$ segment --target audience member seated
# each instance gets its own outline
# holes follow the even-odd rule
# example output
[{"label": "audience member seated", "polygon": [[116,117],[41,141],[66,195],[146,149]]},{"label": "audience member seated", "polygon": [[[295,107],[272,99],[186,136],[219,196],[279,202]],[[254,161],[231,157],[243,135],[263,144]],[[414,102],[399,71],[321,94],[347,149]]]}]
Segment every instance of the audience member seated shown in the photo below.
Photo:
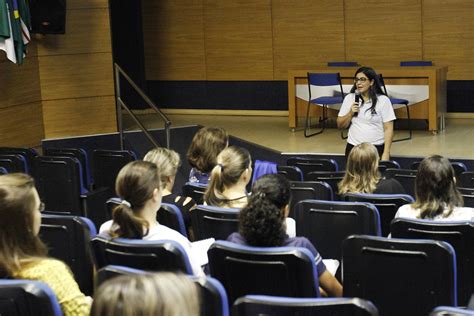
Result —
[{"label": "audience member seated", "polygon": [[241,208],[247,205],[248,194],[245,188],[251,179],[252,173],[251,158],[249,152],[243,148],[231,146],[223,150],[217,157],[217,164],[212,170],[210,181],[204,196],[205,203],[209,205],[230,208]]},{"label": "audience member seated", "polygon": [[199,298],[199,290],[191,279],[183,275],[179,275],[167,272],[168,273],[162,273],[142,275],[126,275],[117,277],[104,282],[98,289],[94,297],[94,301],[91,312],[91,316],[102,316],[115,315],[124,316],[145,315],[168,316],[179,316],[183,315],[198,316],[200,312]]},{"label": "audience member seated", "polygon": [[180,196],[172,193],[176,175],[181,162],[179,154],[172,150],[165,148],[154,148],[145,155],[144,160],[145,161],[151,162],[157,165],[161,178],[162,185],[164,185],[162,198],[162,202],[176,205],[181,210],[186,228],[189,232],[191,225],[190,211],[196,207],[196,203],[189,197]]},{"label": "audience member seated", "polygon": [[41,212],[44,208],[36,191],[33,178],[25,174],[18,174],[1,175],[0,178],[0,272],[1,278],[9,278],[35,280],[44,282],[53,290],[63,311],[64,315],[89,315],[91,301],[90,297],[86,297],[80,290],[69,268],[61,261],[47,257],[47,249],[38,236],[41,223]]},{"label": "audience member seated", "polygon": [[209,174],[216,164],[217,156],[222,150],[228,146],[228,134],[223,128],[213,127],[203,127],[195,134],[189,148],[188,147],[187,157],[188,161],[192,168],[189,177],[189,182],[207,184],[210,178]]},{"label": "audience member seated", "polygon": [[290,246],[306,248],[314,255],[320,285],[322,294],[328,296],[342,296],[342,285],[327,270],[320,255],[310,241],[304,237],[288,237],[285,231],[285,219],[288,215],[289,211],[290,192],[290,183],[284,176],[277,174],[267,174],[258,179],[254,184],[252,194],[249,198],[248,205],[242,209],[239,218],[239,232],[231,234],[228,239],[229,241],[244,245],[259,247],[271,247]]},{"label": "audience member seated", "polygon": [[400,207],[395,217],[415,218],[419,219],[442,220],[474,220],[474,208],[463,207],[463,199],[456,186],[455,173],[451,164],[448,159],[438,155],[433,155],[424,159],[419,165],[415,182],[415,202],[411,204],[407,204]]},{"label": "audience member seated", "polygon": [[346,166],[346,172],[343,178],[339,184],[339,194],[341,195],[346,193],[393,194],[405,194],[405,191],[401,184],[395,179],[387,179],[382,177],[378,169],[379,163],[379,157],[377,149],[374,145],[367,143],[362,143],[354,147],[349,154]]},{"label": "audience member seated", "polygon": [[114,238],[122,238],[152,240],[173,240],[179,243],[185,250],[189,258],[194,274],[200,275],[203,274],[202,270],[197,260],[191,250],[191,245],[188,239],[176,231],[158,223],[156,219],[157,212],[160,208],[162,199],[162,186],[158,169],[156,165],[150,162],[142,161],[135,161],[129,163],[119,171],[116,181],[116,193],[122,200],[121,204],[114,208],[112,215],[112,219],[104,223],[100,228],[99,233],[104,236]]}]

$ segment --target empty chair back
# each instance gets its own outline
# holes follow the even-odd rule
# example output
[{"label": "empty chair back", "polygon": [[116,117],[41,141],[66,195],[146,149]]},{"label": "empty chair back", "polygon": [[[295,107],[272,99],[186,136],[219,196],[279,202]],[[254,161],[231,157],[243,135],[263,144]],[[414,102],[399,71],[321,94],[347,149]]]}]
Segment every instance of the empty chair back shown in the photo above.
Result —
[{"label": "empty chair back", "polygon": [[188,274],[192,274],[190,263],[185,250],[176,242],[171,240],[155,241],[150,241],[130,239],[116,238],[111,240],[100,236],[91,239],[91,245],[95,264],[97,269],[99,269],[107,265],[120,265],[150,271],[180,271]]},{"label": "empty chair back", "polygon": [[327,65],[329,67],[354,67],[358,66],[358,64],[357,62],[349,61],[334,61],[332,62],[328,62]]},{"label": "empty chair back", "polygon": [[197,204],[202,204],[203,200],[204,194],[207,188],[207,184],[197,183],[196,183],[189,182],[185,183],[182,189],[183,194],[182,195],[187,197],[191,197]]},{"label": "empty chair back", "polygon": [[303,178],[306,179],[307,174],[313,171],[338,171],[338,165],[336,161],[332,159],[323,159],[309,158],[296,157],[287,159],[287,165],[291,166],[295,166],[299,168],[303,173]]},{"label": "empty chair back", "polygon": [[317,181],[326,182],[331,188],[333,192],[334,197],[335,201],[340,199],[338,192],[339,191],[338,184],[343,178],[345,174],[345,171],[315,171],[308,173],[305,179],[305,181]]},{"label": "empty chair back", "polygon": [[295,181],[291,181],[290,184],[291,195],[290,206],[290,212],[289,217],[294,218],[294,210],[295,206],[299,201],[311,199],[314,200],[333,200],[333,193],[331,188],[326,182],[312,181],[300,181],[302,182]]},{"label": "empty chair back", "polygon": [[318,278],[313,256],[308,249],[292,247],[277,247],[265,248],[244,246],[225,241],[216,241],[208,250],[210,274],[222,283],[226,289],[230,305],[239,297],[250,294],[259,294],[294,297],[319,297]]},{"label": "empty chair back", "polygon": [[53,291],[44,283],[36,281],[24,280],[0,280],[0,315],[17,316],[62,316],[63,314],[61,308]]},{"label": "empty chair back", "polygon": [[132,268],[124,266],[116,265],[107,265],[98,270],[97,273],[95,288],[97,288],[103,283],[106,281],[118,276],[125,275],[138,275],[150,273],[144,270]]},{"label": "empty chair back", "polygon": [[399,207],[403,205],[413,203],[414,201],[412,197],[404,194],[370,194],[352,193],[348,193],[344,195],[345,201],[361,202],[365,202],[373,204],[377,209],[379,213],[380,217],[381,229],[382,236],[388,236],[390,232],[390,224],[398,210]]},{"label": "empty chair back", "polygon": [[330,316],[335,315],[346,316],[375,316],[379,315],[376,307],[369,301],[357,298],[297,298],[281,297],[258,295],[248,295],[238,299],[233,306],[233,315],[238,316],[273,315],[274,316],[299,315],[309,315]]},{"label": "empty chair back", "polygon": [[441,240],[449,243],[454,249],[456,253],[457,269],[457,275],[458,303],[463,306],[467,305],[472,293],[474,293],[474,222],[442,222],[427,220],[414,220],[399,218],[392,220],[391,227],[391,233],[393,238],[428,239]]},{"label": "empty chair back", "polygon": [[[464,163],[460,162],[451,162],[451,166],[452,166],[455,173],[457,179],[460,179],[462,174],[462,173],[467,172],[467,168]],[[417,170],[421,162],[422,161],[416,161],[411,164],[411,169],[416,170]]]},{"label": "empty chair back", "polygon": [[432,61],[401,61],[400,64],[400,66],[404,67],[407,66],[431,66],[433,65]]},{"label": "empty chair back", "polygon": [[297,236],[302,236],[308,238],[313,245],[317,245],[318,251],[323,258],[340,260],[342,257],[342,242],[349,236],[355,234],[360,234],[377,236],[381,236],[379,215],[375,206],[369,203],[351,202],[340,202],[309,200],[304,200],[297,203],[295,211],[296,229]]},{"label": "empty chair back", "polygon": [[92,174],[94,181],[94,185],[96,188],[103,187],[107,187],[113,190],[115,189],[115,181],[118,174],[122,167],[132,161],[138,159],[133,151],[123,150],[94,150],[92,156]]},{"label": "empty chair back", "polygon": [[464,171],[466,172],[462,172],[458,179],[461,187],[468,188],[474,188],[474,171]]},{"label": "empty chair back", "polygon": [[59,156],[72,157],[78,159],[81,165],[82,169],[83,182],[84,186],[90,188],[92,184],[92,180],[90,171],[88,158],[87,154],[85,150],[81,148],[47,148],[43,151],[45,156]]},{"label": "empty chair back", "polygon": [[17,154],[0,154],[0,167],[2,167],[8,171],[8,173],[17,173],[19,172],[24,173],[28,173],[28,168],[27,164],[26,159],[24,156]]},{"label": "empty chair back", "polygon": [[448,306],[437,306],[430,314],[430,316],[474,316],[474,310],[469,309],[459,308]]},{"label": "empty chair back", "polygon": [[159,223],[177,231],[187,238],[187,232],[185,226],[183,217],[181,212],[178,207],[178,206],[171,204],[166,203],[162,203],[160,209],[157,213],[157,219]]},{"label": "empty chair back", "polygon": [[0,175],[7,174],[8,173],[7,169],[3,168],[5,167],[0,167]]},{"label": "empty chair back", "polygon": [[93,264],[89,246],[89,242],[96,234],[96,230],[94,224],[88,219],[83,217],[63,215],[51,215],[43,214],[40,232],[40,238],[48,247],[50,256],[58,259],[66,263],[71,269],[78,283],[81,290],[87,295],[92,295],[93,287]]},{"label": "empty chair back", "polygon": [[393,178],[397,180],[403,187],[408,195],[415,197],[415,181],[417,172],[416,170],[402,169],[397,169],[389,168],[385,170],[384,175],[387,178]]},{"label": "empty chair back", "polygon": [[210,238],[214,238],[217,240],[226,240],[228,236],[234,232],[237,232],[239,223],[238,216],[240,209],[225,208],[213,206],[199,205],[191,213],[191,220],[195,239],[198,240]]},{"label": "empty chair back", "polygon": [[463,198],[464,202],[464,206],[474,208],[474,188],[458,188],[458,190],[461,194]]},{"label": "empty chair back", "polygon": [[383,160],[379,161],[379,170],[382,174],[386,171],[385,170],[389,168],[394,169],[401,169],[401,168],[398,162],[393,160]]},{"label": "empty chair back", "polygon": [[20,155],[24,157],[26,162],[27,168],[28,168],[27,173],[34,177],[35,173],[35,159],[37,155],[38,157],[38,153],[35,149],[31,148],[27,148],[5,147],[0,147],[0,155],[6,154],[9,155],[13,154],[14,155]]},{"label": "empty chair back", "polygon": [[278,165],[277,167],[277,171],[278,173],[283,175],[290,181],[302,181],[304,180],[302,171],[297,167],[295,166],[290,166]]},{"label": "empty chair back", "polygon": [[343,242],[343,258],[342,265],[344,296],[351,297],[358,297],[369,300],[375,304],[381,315],[427,315],[435,306],[446,305],[456,306],[456,256],[452,247],[445,242],[428,240],[389,239],[381,237],[355,235],[350,237]]}]

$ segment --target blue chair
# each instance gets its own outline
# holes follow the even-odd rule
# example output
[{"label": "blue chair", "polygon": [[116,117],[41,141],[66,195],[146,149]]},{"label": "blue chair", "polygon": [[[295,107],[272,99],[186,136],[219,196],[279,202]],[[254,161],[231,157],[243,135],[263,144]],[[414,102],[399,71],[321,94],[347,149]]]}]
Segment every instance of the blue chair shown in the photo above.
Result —
[{"label": "blue chair", "polygon": [[332,62],[328,62],[327,65],[329,67],[355,67],[359,66],[357,62],[347,61],[342,62],[334,61]]},{"label": "blue chair", "polygon": [[94,187],[97,188],[106,187],[113,192],[115,188],[115,180],[120,170],[127,164],[137,159],[136,155],[133,151],[127,150],[94,150],[92,154],[92,176],[94,180]]},{"label": "blue chair", "polygon": [[288,166],[295,166],[299,168],[303,173],[303,179],[306,180],[306,176],[311,172],[316,171],[338,171],[339,169],[337,162],[333,159],[329,159],[298,157],[292,157],[288,158],[286,162]]},{"label": "blue chair", "polygon": [[463,198],[464,202],[464,206],[469,207],[473,207],[474,209],[474,188],[464,188],[458,187],[457,189],[461,194]]},{"label": "blue chair", "polygon": [[395,238],[424,239],[430,239],[448,242],[455,249],[457,260],[457,285],[458,301],[460,305],[466,306],[474,290],[474,222],[443,222],[428,220],[416,220],[400,218],[395,218],[391,224],[391,235]]},{"label": "blue chair", "polygon": [[410,196],[405,194],[373,194],[351,193],[344,194],[344,198],[346,201],[357,202],[364,202],[373,204],[377,209],[380,215],[381,228],[382,236],[388,236],[390,232],[390,224],[392,220],[397,212],[399,207],[403,205],[413,203],[414,199]]},{"label": "blue chair", "polygon": [[387,91],[384,80],[382,74],[379,74],[379,83],[383,90],[385,94],[389,97],[390,101],[391,102],[394,109],[399,109],[397,108],[405,107],[407,116],[407,121],[409,133],[408,137],[398,139],[394,139],[393,142],[397,142],[411,139],[412,137],[412,132],[410,115],[409,106],[408,107],[409,101],[406,99],[396,98],[390,97]]},{"label": "blue chair", "polygon": [[241,209],[230,208],[226,208],[204,205],[199,205],[191,211],[191,219],[195,240],[200,240],[210,238],[214,238],[217,240],[226,240],[229,235],[238,231],[238,215]]},{"label": "blue chair", "polygon": [[6,170],[4,167],[0,167],[0,175],[7,174],[8,174],[7,168]]},{"label": "blue chair", "polygon": [[338,190],[339,192],[338,184],[343,178],[345,174],[345,171],[313,171],[308,173],[305,179],[307,181],[315,181],[326,182],[332,189],[334,197],[334,200],[340,200],[340,195],[339,197]]},{"label": "blue chair", "polygon": [[62,316],[63,314],[61,308],[53,291],[44,283],[36,281],[26,280],[0,280],[0,315],[17,316],[35,316],[39,315],[52,316]]},{"label": "blue chair", "polygon": [[474,310],[470,310],[448,306],[437,306],[430,314],[430,316],[474,316]]},{"label": "blue chair", "polygon": [[203,204],[203,200],[204,194],[207,188],[207,184],[198,183],[186,182],[183,186],[182,191],[182,195],[187,197],[191,197],[197,204]]},{"label": "blue chair", "polygon": [[0,167],[4,168],[9,173],[28,173],[28,167],[26,159],[24,156],[17,154],[0,154]]},{"label": "blue chair", "polygon": [[84,149],[80,148],[45,148],[43,154],[46,156],[63,156],[77,158],[81,164],[82,168],[83,183],[87,188],[91,189],[93,182],[90,169],[89,164],[87,153]]},{"label": "blue chair", "polygon": [[278,173],[283,175],[290,181],[303,181],[303,175],[302,170],[295,166],[290,166],[278,165],[277,167],[277,171]]},{"label": "blue chair", "polygon": [[[309,95],[305,120],[304,134],[306,138],[312,136],[322,133],[324,131],[326,120],[328,119],[327,112],[329,107],[339,106],[343,103],[344,95],[340,75],[339,73],[308,73],[307,75]],[[322,116],[319,117],[319,122],[322,126],[319,132],[309,133],[310,129],[310,118],[309,114],[311,105],[315,105],[322,106]],[[334,88],[331,95],[313,98],[312,93],[312,86],[321,88],[327,90],[332,87]]]},{"label": "blue chair", "polygon": [[474,171],[465,171],[463,172],[462,172],[458,179],[460,183],[459,186],[463,187],[464,188],[474,188]]},{"label": "blue chair", "polygon": [[185,251],[180,244],[175,241],[170,240],[150,241],[135,239],[129,239],[119,238],[111,239],[105,238],[99,235],[90,241],[95,265],[97,269],[110,265],[118,265],[150,271],[180,271],[187,274],[193,274],[189,259]]},{"label": "blue chair", "polygon": [[295,205],[300,201],[307,200],[323,200],[330,201],[334,200],[334,195],[332,189],[329,184],[325,182],[311,181],[290,181],[291,198],[290,205],[290,210],[289,217],[294,218],[295,209]]},{"label": "blue chair", "polygon": [[342,264],[344,297],[359,297],[373,302],[378,309],[381,315],[426,315],[435,307],[441,305],[457,306],[456,281],[456,255],[453,248],[446,242],[430,240],[391,239],[380,237],[352,235],[343,242],[343,257]]},{"label": "blue chair", "polygon": [[297,203],[295,209],[296,235],[308,238],[317,248],[323,258],[341,260],[342,256],[341,251],[342,242],[349,236],[355,234],[360,234],[377,236],[381,236],[380,222],[379,213],[374,205],[369,203],[349,202],[319,201],[317,200],[304,200]]},{"label": "blue chair", "polygon": [[388,168],[395,169],[401,169],[400,165],[397,161],[391,160],[382,160],[380,161],[379,162],[379,166],[378,168],[381,174],[384,174],[385,172]]},{"label": "blue chair", "polygon": [[48,247],[50,256],[58,259],[66,263],[71,269],[78,283],[81,290],[87,295],[92,295],[93,291],[93,263],[89,245],[90,240],[96,235],[96,229],[93,223],[88,219],[83,217],[63,215],[54,215],[42,214],[42,220],[40,230],[40,238]]},{"label": "blue chair", "polygon": [[259,295],[248,295],[238,299],[233,306],[233,315],[238,316],[246,316],[269,315],[275,316],[298,315],[311,315],[328,316],[332,315],[347,316],[378,316],[378,309],[369,301],[357,298],[299,298],[279,297]]},{"label": "blue chair", "polygon": [[208,251],[210,274],[221,282],[226,290],[231,305],[238,297],[250,294],[258,294],[293,297],[319,297],[318,276],[313,256],[307,249],[294,247],[275,247],[265,248],[245,246],[225,241],[216,241]]},{"label": "blue chair", "polygon": [[132,268],[124,266],[116,265],[108,265],[103,267],[97,271],[95,288],[97,288],[106,281],[122,275],[141,275],[147,274],[151,273],[144,270]]},{"label": "blue chair", "polygon": [[33,148],[27,148],[7,147],[0,147],[0,155],[19,155],[24,157],[25,159],[27,169],[27,173],[34,177],[35,175],[35,164],[34,162],[37,155],[38,157],[38,152]]},{"label": "blue chair", "polygon": [[[460,185],[463,181],[463,179],[461,179],[462,175],[464,172],[468,172],[465,164],[461,162],[458,162],[452,161],[451,164],[455,173],[456,178],[460,181]],[[421,162],[422,161],[416,161],[411,164],[410,169],[415,170],[417,170]]]},{"label": "blue chair", "polygon": [[415,197],[415,182],[416,178],[417,170],[403,169],[399,169],[389,168],[384,171],[384,177],[389,178],[393,178],[397,180],[402,186],[405,190],[406,194],[411,195],[409,196]]},{"label": "blue chair", "polygon": [[409,66],[433,66],[433,65],[432,61],[401,61],[400,64],[400,66],[404,67]]}]

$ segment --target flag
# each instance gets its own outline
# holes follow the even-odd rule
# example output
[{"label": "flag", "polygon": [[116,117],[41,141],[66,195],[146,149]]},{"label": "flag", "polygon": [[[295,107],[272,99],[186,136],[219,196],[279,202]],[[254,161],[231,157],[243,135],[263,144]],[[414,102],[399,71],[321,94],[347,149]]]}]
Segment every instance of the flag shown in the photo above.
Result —
[{"label": "flag", "polygon": [[[16,55],[15,50],[14,39],[12,35],[12,31],[10,13],[10,9],[8,3],[4,0],[0,0],[0,18],[2,19],[0,22],[0,50],[6,51],[6,55],[9,60],[15,63],[17,63]],[[9,36],[3,36],[8,35]]]},{"label": "flag", "polygon": [[30,35],[31,25],[31,21],[30,16],[29,7],[26,2],[26,0],[16,0],[18,1],[18,5],[21,24],[21,28],[23,41],[23,44],[26,45],[31,41]]},{"label": "flag", "polygon": [[11,27],[12,31],[12,35],[15,46],[15,51],[17,62],[20,66],[23,62],[24,52],[25,49],[22,36],[21,27],[21,21],[18,8],[18,4],[17,0],[7,0],[10,8]]}]

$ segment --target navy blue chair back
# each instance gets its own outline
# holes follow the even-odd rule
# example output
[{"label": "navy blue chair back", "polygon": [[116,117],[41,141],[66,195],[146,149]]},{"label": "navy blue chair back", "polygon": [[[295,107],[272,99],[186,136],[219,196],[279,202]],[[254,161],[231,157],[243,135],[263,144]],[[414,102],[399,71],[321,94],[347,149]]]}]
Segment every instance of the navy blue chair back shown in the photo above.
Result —
[{"label": "navy blue chair back", "polygon": [[295,297],[319,297],[318,276],[313,256],[308,249],[292,247],[279,247],[265,248],[244,246],[225,241],[216,241],[208,251],[210,274],[221,282],[226,290],[231,305],[238,297],[250,294],[258,294]]},{"label": "navy blue chair back", "polygon": [[464,171],[466,172],[462,172],[458,180],[459,180],[460,184],[458,185],[465,188],[474,188],[474,171]]},{"label": "navy blue chair back", "polygon": [[245,316],[268,315],[276,316],[297,315],[305,315],[332,316],[336,315],[343,316],[378,316],[378,309],[369,301],[357,298],[297,298],[281,297],[258,295],[248,295],[238,299],[233,306],[233,315],[238,316]]},{"label": "navy blue chair back", "polygon": [[375,304],[381,315],[426,315],[435,307],[441,305],[457,306],[456,293],[456,256],[454,250],[447,242],[428,240],[389,239],[381,237],[354,235],[346,239],[343,243],[343,259],[342,264],[344,297],[357,297],[369,300]]},{"label": "navy blue chair back", "polygon": [[7,168],[6,170],[4,167],[0,167],[0,175],[7,174],[8,174]]},{"label": "navy blue chair back", "polygon": [[464,206],[474,208],[474,188],[464,188],[458,187],[458,190],[461,194],[463,198],[464,202]]},{"label": "navy blue chair back", "polygon": [[326,182],[314,181],[290,181],[291,198],[290,205],[290,212],[289,217],[294,218],[295,206],[299,201],[306,200],[320,200],[333,201],[334,197],[332,189]]},{"label": "navy blue chair back", "polygon": [[185,237],[188,237],[182,214],[180,209],[175,204],[162,203],[160,209],[157,213],[157,219],[159,223],[179,232]]},{"label": "navy blue chair back", "polygon": [[400,64],[400,66],[404,67],[407,66],[433,66],[433,65],[432,61],[401,61]]},{"label": "navy blue chair back", "polygon": [[397,161],[391,160],[383,160],[379,161],[379,170],[382,174],[386,171],[385,170],[389,168],[394,169],[401,169],[400,165]]},{"label": "navy blue chair back", "polygon": [[63,314],[61,308],[53,291],[44,283],[36,281],[26,280],[0,280],[0,315],[17,316],[62,316]]},{"label": "navy blue chair back", "polygon": [[187,197],[191,197],[197,204],[203,204],[203,200],[204,194],[207,188],[207,184],[195,183],[190,182],[186,182],[183,187],[182,190],[182,195]]},{"label": "navy blue chair back", "polygon": [[42,221],[40,231],[40,238],[48,247],[50,256],[58,259],[66,263],[71,269],[78,283],[81,290],[87,295],[92,295],[93,289],[93,263],[89,245],[90,240],[96,235],[96,230],[94,224],[88,219],[83,217],[63,215],[54,215],[42,214]]},{"label": "navy blue chair back", "polygon": [[149,272],[139,269],[132,268],[124,266],[116,265],[107,265],[98,270],[96,278],[95,288],[97,288],[106,281],[122,275],[139,275],[148,274]]},{"label": "navy blue chair back", "polygon": [[390,232],[390,224],[392,220],[397,212],[399,207],[403,205],[413,203],[414,199],[410,196],[403,194],[368,194],[352,193],[348,193],[343,196],[346,201],[359,202],[365,202],[373,204],[377,209],[379,213],[380,217],[381,228],[382,236],[388,236]]},{"label": "navy blue chair back", "polygon": [[82,169],[83,183],[87,188],[91,188],[92,184],[92,180],[87,153],[84,149],[80,148],[47,148],[43,151],[45,156],[59,156],[72,157],[78,159],[81,165]]},{"label": "navy blue chair back", "polygon": [[389,168],[384,171],[384,177],[389,178],[393,178],[397,180],[403,187],[408,195],[415,197],[415,181],[417,172],[416,170],[402,169],[397,169]]},{"label": "navy blue chair back", "polygon": [[24,156],[17,154],[0,154],[0,167],[2,167],[8,171],[8,173],[28,173],[28,167],[26,159]]},{"label": "navy blue chair back", "polygon": [[345,174],[345,171],[313,171],[308,173],[305,179],[305,181],[315,181],[326,182],[331,188],[333,192],[334,201],[335,200],[340,200],[340,195],[339,197],[338,190],[339,192],[338,184],[343,178]]},{"label": "navy blue chair back", "polygon": [[229,235],[238,231],[238,215],[241,209],[225,208],[203,205],[198,205],[197,208],[193,209],[191,213],[191,221],[195,239],[200,240],[210,238],[214,238],[217,240],[226,240]]},{"label": "navy blue chair back", "polygon": [[351,202],[341,202],[310,200],[304,200],[297,203],[295,211],[296,229],[296,235],[308,238],[317,248],[323,258],[341,260],[342,256],[342,242],[349,236],[355,234],[360,234],[377,236],[381,236],[379,214],[375,206],[369,203]]},{"label": "navy blue chair back", "polygon": [[290,181],[302,181],[304,180],[302,170],[295,166],[290,166],[278,165],[277,167],[277,171],[278,173],[283,175]]},{"label": "navy blue chair back", "polygon": [[24,157],[26,162],[27,169],[27,173],[34,177],[35,175],[35,159],[37,155],[38,157],[38,153],[35,149],[31,148],[25,148],[5,147],[0,147],[0,155],[19,155]]},{"label": "navy blue chair back", "polygon": [[295,166],[299,168],[303,173],[303,177],[305,181],[307,176],[310,172],[319,171],[338,171],[338,165],[336,161],[332,159],[307,158],[306,158],[300,157],[287,158],[287,166]]},{"label": "navy blue chair back", "polygon": [[430,316],[474,316],[474,310],[470,309],[459,308],[448,306],[437,306],[430,314]]},{"label": "navy blue chair back", "polygon": [[[451,166],[452,166],[455,173],[455,175],[457,179],[460,179],[463,173],[466,172],[467,172],[467,168],[464,163],[460,162],[451,162]],[[416,170],[417,170],[421,162],[422,161],[416,161],[411,164],[411,169]]]},{"label": "navy blue chair back", "polygon": [[95,264],[97,269],[110,265],[120,265],[150,271],[180,271],[192,275],[192,271],[189,260],[185,251],[176,241],[169,240],[153,241],[147,241],[143,240],[118,238],[112,239],[105,238],[101,236],[97,236],[91,240],[91,245]]},{"label": "navy blue chair back", "polygon": [[327,65],[329,67],[357,67],[359,63],[351,61],[337,62],[337,61],[335,62],[328,62]]},{"label": "navy blue chair back", "polygon": [[113,191],[115,188],[115,180],[120,170],[128,163],[137,159],[136,155],[133,151],[125,150],[94,150],[92,156],[92,176],[94,180],[94,188],[107,187]]},{"label": "navy blue chair back", "polygon": [[393,238],[428,239],[439,240],[447,242],[453,247],[456,253],[457,263],[457,283],[458,301],[461,306],[466,306],[474,290],[474,222],[443,222],[428,220],[414,220],[398,218],[392,221],[391,226],[391,233]]}]

